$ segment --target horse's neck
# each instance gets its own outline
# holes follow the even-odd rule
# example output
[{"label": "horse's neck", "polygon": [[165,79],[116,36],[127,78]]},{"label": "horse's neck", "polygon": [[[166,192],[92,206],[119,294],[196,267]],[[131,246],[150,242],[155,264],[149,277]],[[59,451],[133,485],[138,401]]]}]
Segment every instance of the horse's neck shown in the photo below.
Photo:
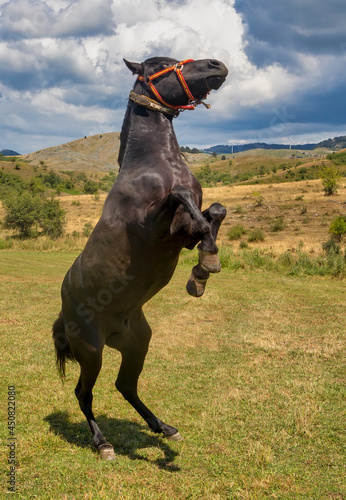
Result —
[{"label": "horse's neck", "polygon": [[126,112],[121,133],[121,142],[118,159],[120,167],[132,168],[131,166],[155,161],[155,156],[159,155],[162,159],[162,151],[164,151],[165,157],[169,157],[171,161],[181,161],[179,146],[174,131],[172,123],[172,118],[167,116],[162,113],[145,109],[130,101]]}]

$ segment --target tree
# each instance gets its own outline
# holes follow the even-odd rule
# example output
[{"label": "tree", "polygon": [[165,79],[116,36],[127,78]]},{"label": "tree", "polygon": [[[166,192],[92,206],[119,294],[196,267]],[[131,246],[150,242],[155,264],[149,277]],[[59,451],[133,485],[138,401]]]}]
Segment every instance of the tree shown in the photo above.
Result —
[{"label": "tree", "polygon": [[332,222],[329,229],[329,232],[333,234],[334,238],[339,242],[341,242],[344,234],[346,233],[346,216],[337,216]]},{"label": "tree", "polygon": [[40,212],[42,203],[38,196],[32,196],[29,192],[25,192],[20,195],[11,196],[3,200],[4,207],[7,213],[4,220],[4,226],[13,229],[18,230],[21,238],[26,238],[32,235],[33,226],[38,223],[40,216]]},{"label": "tree", "polygon": [[259,174],[257,175],[261,176],[264,176],[267,172],[267,171],[264,165],[261,165],[259,170]]},{"label": "tree", "polygon": [[328,196],[333,195],[337,193],[337,189],[339,186],[339,182],[341,178],[341,175],[338,169],[334,166],[324,166],[322,172],[321,170],[320,176],[322,183],[324,187],[325,195]]},{"label": "tree", "polygon": [[52,238],[57,238],[63,234],[65,221],[65,211],[60,208],[59,200],[51,199],[41,200],[39,196],[33,195],[29,192],[25,192],[19,195],[14,195],[7,197],[3,200],[4,207],[7,212],[4,221],[5,227],[19,231],[20,238],[27,238],[34,235],[33,230],[34,226],[41,227],[43,234],[46,234]]}]

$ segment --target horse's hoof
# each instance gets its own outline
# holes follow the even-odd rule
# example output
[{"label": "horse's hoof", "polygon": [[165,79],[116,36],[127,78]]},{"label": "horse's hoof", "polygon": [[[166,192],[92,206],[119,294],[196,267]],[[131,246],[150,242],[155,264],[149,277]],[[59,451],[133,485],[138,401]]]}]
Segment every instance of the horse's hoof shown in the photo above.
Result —
[{"label": "horse's hoof", "polygon": [[212,254],[208,252],[199,249],[199,262],[202,267],[206,270],[212,273],[217,273],[221,271],[221,267],[219,257],[217,253]]},{"label": "horse's hoof", "polygon": [[99,455],[102,460],[113,460],[115,457],[113,446],[109,445],[101,445],[98,449]]},{"label": "horse's hoof", "polygon": [[182,439],[182,437],[179,432],[177,432],[174,434],[169,436],[165,436],[166,438],[167,439],[173,441],[181,441]]},{"label": "horse's hoof", "polygon": [[186,288],[187,292],[192,296],[194,297],[198,297],[202,296],[205,290],[206,280],[204,281],[197,281],[192,274],[187,283]]}]

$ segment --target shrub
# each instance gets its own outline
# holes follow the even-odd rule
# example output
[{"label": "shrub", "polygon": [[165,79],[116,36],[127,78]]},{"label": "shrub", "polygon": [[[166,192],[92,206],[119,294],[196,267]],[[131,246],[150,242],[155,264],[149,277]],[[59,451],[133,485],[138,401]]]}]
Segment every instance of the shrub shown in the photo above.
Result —
[{"label": "shrub", "polygon": [[65,219],[65,211],[60,206],[59,200],[51,198],[44,201],[42,205],[40,219],[40,225],[42,228],[44,233],[54,239],[59,237],[63,235],[64,231]]},{"label": "shrub", "polygon": [[328,255],[333,254],[335,255],[340,254],[340,246],[338,245],[337,244],[333,238],[330,238],[327,242],[323,242],[322,244],[322,248],[327,254]]},{"label": "shrub", "polygon": [[0,198],[3,199],[10,196],[12,194],[16,196],[21,193],[28,189],[28,183],[21,178],[15,174],[8,174],[0,171]]},{"label": "shrub", "polygon": [[321,170],[320,176],[324,189],[326,197],[327,196],[333,195],[337,193],[337,189],[339,186],[339,182],[341,178],[341,175],[338,169],[334,166],[324,166],[322,172]]},{"label": "shrub", "polygon": [[4,221],[5,227],[16,230],[18,231],[21,238],[25,238],[30,237],[33,233],[33,226],[39,224],[42,201],[36,196],[32,196],[29,192],[25,192],[18,196],[12,196],[4,200],[4,207],[7,212]]},{"label": "shrub", "polygon": [[249,235],[248,240],[250,242],[257,242],[264,241],[265,237],[263,232],[259,229],[253,229]]},{"label": "shrub", "polygon": [[0,238],[0,250],[12,248],[13,246],[13,240],[9,238],[4,238],[6,239]]},{"label": "shrub", "polygon": [[283,217],[278,217],[272,222],[270,227],[272,232],[278,232],[283,230],[285,225]]},{"label": "shrub", "polygon": [[[37,227],[43,228],[43,234],[47,234],[52,238],[56,238],[63,234],[63,228],[65,221],[65,211],[60,208],[59,201],[54,199],[46,200],[42,201],[39,196],[33,195],[29,192],[25,192],[20,195],[12,196],[5,198],[4,202],[4,207],[7,212],[4,221],[4,227],[18,231],[21,238],[26,238],[37,235]],[[36,226],[36,232],[32,231]]]},{"label": "shrub", "polygon": [[90,194],[94,194],[98,193],[98,184],[94,181],[90,180],[86,180],[84,184],[84,192]]},{"label": "shrub", "polygon": [[254,201],[254,208],[262,206],[263,202],[263,196],[258,192],[254,192],[251,196],[253,197]]},{"label": "shrub", "polygon": [[332,222],[329,229],[329,232],[333,234],[334,238],[338,241],[341,242],[344,234],[346,233],[346,216],[337,216]]},{"label": "shrub", "polygon": [[84,224],[82,232],[83,236],[88,237],[89,237],[93,229],[93,225],[89,222],[88,222]]},{"label": "shrub", "polygon": [[229,240],[236,240],[242,238],[240,237],[246,233],[246,232],[245,228],[240,224],[237,224],[229,229],[228,233],[227,233]]}]

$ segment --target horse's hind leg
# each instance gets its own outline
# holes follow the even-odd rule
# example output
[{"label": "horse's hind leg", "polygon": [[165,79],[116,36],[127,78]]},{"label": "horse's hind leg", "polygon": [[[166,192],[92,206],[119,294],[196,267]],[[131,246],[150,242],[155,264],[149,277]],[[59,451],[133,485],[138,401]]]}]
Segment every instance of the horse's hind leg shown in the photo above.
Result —
[{"label": "horse's hind leg", "polygon": [[164,423],[155,416],[144,404],[138,396],[137,389],[138,379],[143,367],[151,336],[151,329],[146,320],[141,310],[131,317],[129,325],[130,330],[127,334],[127,341],[120,350],[122,356],[122,360],[118,376],[116,382],[116,387],[123,396],[141,416],[147,423],[152,431],[156,433],[161,433],[167,438],[173,440],[180,440],[181,437],[177,429]]},{"label": "horse's hind leg", "polygon": [[197,248],[199,253],[199,263],[193,268],[192,273],[189,279],[186,287],[189,294],[196,297],[203,295],[205,288],[206,282],[209,277],[210,272],[215,273],[219,272],[221,269],[216,242],[217,235],[221,224],[226,215],[226,210],[220,203],[214,203],[206,210],[202,214],[210,225],[210,231],[203,236],[200,243]]},{"label": "horse's hind leg", "polygon": [[102,362],[102,349],[97,350],[93,347],[85,344],[86,348],[81,351],[80,345],[78,352],[75,356],[81,367],[81,374],[77,385],[75,391],[76,396],[79,402],[80,407],[86,418],[90,427],[92,433],[93,443],[98,451],[101,458],[106,460],[110,460],[114,459],[114,450],[112,446],[105,438],[99,428],[92,411],[92,406],[93,396],[92,391],[101,368]]}]

